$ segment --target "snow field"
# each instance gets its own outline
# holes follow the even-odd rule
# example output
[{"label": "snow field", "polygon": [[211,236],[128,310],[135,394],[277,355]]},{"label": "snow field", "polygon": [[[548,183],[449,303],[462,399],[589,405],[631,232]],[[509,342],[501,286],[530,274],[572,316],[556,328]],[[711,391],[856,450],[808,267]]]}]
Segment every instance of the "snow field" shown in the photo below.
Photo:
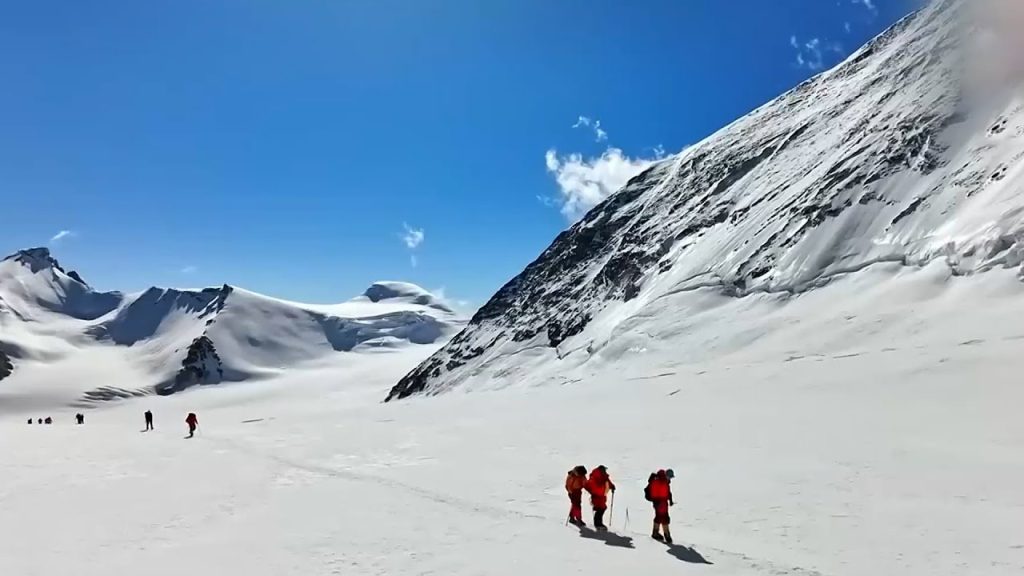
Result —
[{"label": "snow field", "polygon": [[[1021,418],[1019,301],[1009,271],[967,278],[937,278],[932,269],[894,272],[883,267],[849,276],[784,306],[757,298],[717,304],[717,313],[742,305],[745,318],[766,323],[793,314],[810,323],[702,363],[676,358],[671,348],[624,353],[594,373],[566,374],[560,387],[542,379],[495,391],[459,392],[382,404],[387,388],[430,349],[363,355],[348,366],[326,365],[262,381],[190,390],[174,396],[133,399],[88,411],[86,426],[75,427],[69,410],[52,426],[28,426],[14,415],[1,420],[0,557],[17,574],[109,574],[145,569],[156,574],[502,574],[621,573],[994,575],[1018,574],[1024,566],[1024,542],[1019,523],[1024,505],[1024,427]],[[611,527],[626,540],[582,538],[564,523],[568,505],[562,486],[566,469],[605,463],[619,487]],[[676,470],[673,551],[649,539],[651,512],[641,493],[648,472],[668,465]],[[186,441],[183,417],[190,410],[200,414],[200,435]],[[146,407],[155,412],[157,431],[139,434]],[[835,320],[850,311],[861,315],[859,328]]]}]

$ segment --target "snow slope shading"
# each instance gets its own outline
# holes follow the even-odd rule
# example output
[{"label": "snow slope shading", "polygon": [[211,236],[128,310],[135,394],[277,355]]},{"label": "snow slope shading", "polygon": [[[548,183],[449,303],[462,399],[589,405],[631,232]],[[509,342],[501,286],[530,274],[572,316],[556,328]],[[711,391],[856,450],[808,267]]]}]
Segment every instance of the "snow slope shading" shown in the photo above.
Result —
[{"label": "snow slope shading", "polygon": [[[939,261],[954,275],[969,275],[1003,267],[1019,268],[1024,257],[1024,101],[1019,93],[998,94],[983,104],[968,105],[961,90],[959,57],[962,35],[960,2],[940,0],[895,25],[834,69],[804,83],[687,150],[648,169],[562,234],[526,269],[498,291],[476,314],[465,331],[394,386],[389,399],[472,384],[492,387],[545,378],[599,358],[609,360],[620,331],[651,336],[634,342],[634,350],[675,343],[685,356],[724,353],[723,346],[693,348],[683,327],[699,314],[712,323],[717,317],[705,307],[724,303],[706,292],[731,298],[765,294],[781,300],[819,287],[838,277],[884,262],[917,269]],[[737,351],[757,339],[742,322],[731,326],[728,350]],[[666,331],[666,322],[677,322],[678,330]]]},{"label": "snow slope shading", "polygon": [[[330,365],[303,367],[242,386],[197,387],[172,396],[130,399],[89,409],[85,426],[73,425],[73,410],[55,411],[55,426],[26,426],[24,418],[0,417],[1,493],[0,552],[6,574],[103,576],[135,573],[141,565],[152,576],[280,575],[295,574],[514,576],[529,574],[760,576],[1016,576],[1024,572],[1024,534],[1020,533],[1024,477],[1024,387],[1020,386],[1023,300],[1014,295],[1014,274],[1003,271],[955,279],[947,291],[910,274],[889,286],[889,308],[871,306],[883,299],[852,276],[801,297],[804,316],[848,301],[851,320],[793,327],[778,350],[836,349],[829,355],[698,362],[666,371],[650,369],[677,353],[671,349],[623,357],[610,369],[564,385],[380,402],[388,387],[431,350],[411,345],[392,354],[335,354]],[[618,486],[610,526],[620,537],[597,541],[564,524],[569,505],[563,487],[566,469],[606,464]],[[673,549],[650,540],[651,509],[642,492],[648,473],[674,467]],[[894,336],[901,323],[892,313],[930,292],[939,292],[917,310],[930,324],[929,341],[909,343]],[[772,303],[728,299],[734,313],[788,325],[801,318]],[[199,414],[200,434],[183,441],[185,413]],[[139,434],[147,408],[154,412],[156,431]],[[982,296],[986,307],[964,306]],[[919,329],[907,321],[903,334]]]},{"label": "snow slope shading", "polygon": [[20,251],[0,263],[0,350],[4,355],[0,375],[8,377],[0,391],[0,410],[18,409],[19,401],[34,405],[52,403],[86,403],[155,393],[168,394],[196,385],[269,377],[297,365],[319,362],[336,353],[355,354],[396,350],[408,346],[437,346],[465,323],[439,298],[414,285],[396,282],[375,283],[361,297],[336,305],[307,305],[272,298],[231,286],[194,290],[153,287],[138,294],[102,293],[92,290],[76,273],[66,273],[44,247]]}]

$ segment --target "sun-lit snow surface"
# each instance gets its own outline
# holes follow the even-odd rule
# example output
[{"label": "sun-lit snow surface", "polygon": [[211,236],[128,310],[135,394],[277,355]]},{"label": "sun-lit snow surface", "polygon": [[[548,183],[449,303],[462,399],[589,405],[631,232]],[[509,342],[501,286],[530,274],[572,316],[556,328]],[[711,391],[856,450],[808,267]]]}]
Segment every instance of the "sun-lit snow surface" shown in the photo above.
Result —
[{"label": "sun-lit snow surface", "polygon": [[343,304],[318,306],[287,302],[229,286],[197,290],[151,288],[139,294],[97,293],[72,272],[66,273],[44,248],[18,252],[0,263],[0,348],[14,370],[0,372],[0,412],[90,403],[158,392],[169,393],[195,385],[269,377],[306,363],[351,361],[333,358],[338,352],[360,354],[397,350],[413,344],[435,349],[464,323],[458,315],[433,295],[414,285],[396,282],[375,283],[364,295]]},{"label": "sun-lit snow surface", "polygon": [[465,331],[405,378],[392,390],[392,399],[423,391],[434,393],[458,387],[491,388],[561,378],[587,363],[617,360],[657,347],[672,348],[680,360],[718,357],[756,345],[772,331],[755,317],[734,323],[713,343],[697,327],[723,321],[704,304],[720,296],[768,295],[782,303],[839,277],[887,261],[913,270],[937,261],[959,276],[999,268],[1018,268],[1024,258],[1024,99],[1010,94],[977,103],[960,93],[960,34],[954,2],[942,1],[901,22],[850,57],[844,64],[803,84],[682,153],[650,168],[556,239],[544,253],[481,308]]},{"label": "sun-lit snow surface", "polygon": [[[283,574],[590,575],[656,574],[842,576],[999,576],[1024,574],[1024,419],[1023,290],[1011,257],[988,270],[954,246],[950,258],[924,259],[928,219],[944,192],[921,201],[891,229],[907,242],[907,258],[862,259],[852,249],[876,246],[836,222],[871,224],[888,211],[904,212],[940,169],[885,176],[873,184],[890,196],[879,205],[857,201],[817,224],[837,255],[849,255],[850,272],[822,257],[818,277],[798,274],[792,266],[730,277],[730,262],[705,256],[722,281],[699,287],[679,277],[689,260],[671,256],[665,273],[651,277],[644,263],[648,239],[681,235],[675,221],[705,217],[687,209],[663,218],[658,194],[620,195],[561,238],[546,255],[477,316],[477,326],[445,353],[435,382],[457,375],[449,394],[382,404],[387,388],[433,351],[433,345],[405,345],[388,354],[331,354],[245,386],[197,386],[171,396],[149,396],[96,405],[82,427],[47,396],[53,381],[102,376],[104,364],[124,366],[123,345],[96,346],[92,333],[71,338],[53,322],[17,323],[0,313],[0,341],[20,333],[14,375],[0,382],[0,402],[11,403],[11,384],[22,412],[0,412],[0,563],[4,574],[279,575]],[[607,465],[619,486],[610,523],[617,536],[601,541],[565,526],[564,472],[575,464]],[[641,491],[648,472],[668,465],[676,470],[673,529],[678,545],[670,549],[649,540],[651,513]],[[997,226],[1014,224],[1011,167],[1003,180],[981,180],[970,199],[958,198],[949,215],[998,213]],[[688,246],[685,234],[667,249],[701,256],[703,241],[729,244],[729,228],[756,216],[771,227],[783,224],[752,208],[734,224],[711,224]],[[1009,117],[977,160],[983,167],[1021,135],[1020,121]],[[329,316],[329,307],[305,307],[235,291],[230,294],[255,310],[307,311]],[[97,320],[67,320],[69,325],[105,326],[111,340],[141,333],[121,327],[127,303]],[[416,301],[419,291],[384,285],[350,306],[382,304],[378,291]],[[800,164],[812,180],[815,166],[789,156],[786,164],[751,168],[751,179]],[[787,290],[782,270],[796,278],[831,279],[812,290]],[[830,157],[845,145],[807,147],[804,135],[792,138],[808,157]],[[931,15],[886,37],[914,31],[918,43],[936,20]],[[201,420],[198,437],[184,441],[184,415],[194,410]],[[218,307],[216,290],[199,298],[189,318]],[[26,411],[58,420],[53,426],[25,425]],[[139,433],[145,409],[156,414],[156,432]],[[486,344],[502,331],[519,331],[523,339]],[[314,335],[303,315],[288,330]],[[583,310],[589,319],[574,338],[572,321]],[[895,92],[910,113],[918,94]],[[716,153],[701,146],[676,162]],[[875,102],[870,121],[894,111]],[[893,62],[870,66],[904,75]],[[780,263],[796,257],[773,247]],[[823,128],[810,113],[792,114]],[[888,143],[890,131],[867,132]],[[754,194],[751,180],[732,182]],[[1006,199],[1006,211],[985,203]],[[821,255],[810,242],[799,250]],[[757,149],[758,135],[743,137]]]},{"label": "sun-lit snow surface", "polygon": [[[729,346],[739,322],[763,338],[759,353],[693,362],[687,346],[650,349],[558,386],[512,388],[490,393],[455,393],[384,404],[379,399],[399,376],[430,352],[428,347],[409,347],[390,355],[335,355],[349,363],[302,368],[242,386],[194,388],[172,396],[131,399],[86,411],[86,426],[74,426],[70,410],[50,412],[58,423],[47,427],[0,415],[0,553],[5,573],[28,575],[149,573],[154,575],[429,574],[452,576],[547,574],[655,574],[845,576],[1009,576],[1024,573],[1024,419],[1020,418],[1024,303],[1013,270],[956,278],[940,263],[918,272],[887,263],[787,301],[768,293],[737,300],[706,290],[702,315],[719,319],[696,327],[707,346]],[[611,522],[615,547],[564,526],[567,504],[562,487],[565,470],[578,463],[607,465],[619,486]],[[668,465],[676,470],[673,529],[680,546],[670,550],[649,539],[651,513],[641,491],[649,471]],[[184,415],[194,410],[200,417],[200,435],[184,441]],[[156,414],[156,432],[140,433],[145,409]]]}]

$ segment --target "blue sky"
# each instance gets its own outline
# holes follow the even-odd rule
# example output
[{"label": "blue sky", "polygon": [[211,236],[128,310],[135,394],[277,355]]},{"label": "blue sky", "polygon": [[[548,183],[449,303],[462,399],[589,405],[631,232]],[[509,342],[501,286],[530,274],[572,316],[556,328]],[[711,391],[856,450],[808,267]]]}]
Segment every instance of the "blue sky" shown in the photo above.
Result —
[{"label": "blue sky", "polygon": [[0,253],[48,243],[59,258],[100,289],[136,290],[155,285],[197,286],[228,283],[299,301],[334,302],[354,296],[376,279],[409,280],[477,306],[539,254],[579,211],[661,151],[676,152],[840,59],[913,8],[913,0],[365,0],[0,1]]}]

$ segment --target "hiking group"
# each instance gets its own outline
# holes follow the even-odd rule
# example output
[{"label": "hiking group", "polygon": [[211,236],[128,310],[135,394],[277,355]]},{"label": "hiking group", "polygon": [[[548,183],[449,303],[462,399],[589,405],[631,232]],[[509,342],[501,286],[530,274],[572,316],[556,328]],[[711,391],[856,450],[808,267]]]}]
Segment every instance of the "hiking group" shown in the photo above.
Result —
[{"label": "hiking group", "polygon": [[608,530],[603,521],[604,515],[608,507],[608,498],[609,492],[613,495],[616,488],[609,475],[605,466],[598,466],[587,477],[587,469],[581,465],[569,471],[566,481],[566,489],[569,495],[571,505],[569,517],[569,522],[577,526],[584,527],[586,525],[582,518],[582,494],[585,489],[590,495],[595,529],[601,531]]},{"label": "hiking group", "polygon": [[[582,501],[583,491],[589,493],[594,514],[593,519],[595,529],[599,531],[607,531],[604,521],[604,514],[608,510],[609,493],[613,502],[616,488],[609,475],[606,466],[598,466],[589,475],[586,468],[581,465],[568,471],[565,486],[570,502],[569,522],[582,528],[587,526],[582,517]],[[644,490],[645,499],[653,503],[654,515],[652,538],[671,544],[669,507],[674,504],[670,486],[674,473],[669,469],[652,473]]]},{"label": "hiking group", "polygon": [[[188,413],[185,422],[188,428],[188,438],[192,438],[198,428],[198,419],[195,413]],[[154,430],[153,413],[149,410],[145,410],[144,415],[145,427],[144,431],[149,431]],[[81,413],[76,413],[75,418],[76,424],[81,425],[85,423],[85,416]],[[38,418],[37,424],[52,424],[54,420],[50,417]],[[31,425],[35,419],[29,418],[27,422]]]}]

